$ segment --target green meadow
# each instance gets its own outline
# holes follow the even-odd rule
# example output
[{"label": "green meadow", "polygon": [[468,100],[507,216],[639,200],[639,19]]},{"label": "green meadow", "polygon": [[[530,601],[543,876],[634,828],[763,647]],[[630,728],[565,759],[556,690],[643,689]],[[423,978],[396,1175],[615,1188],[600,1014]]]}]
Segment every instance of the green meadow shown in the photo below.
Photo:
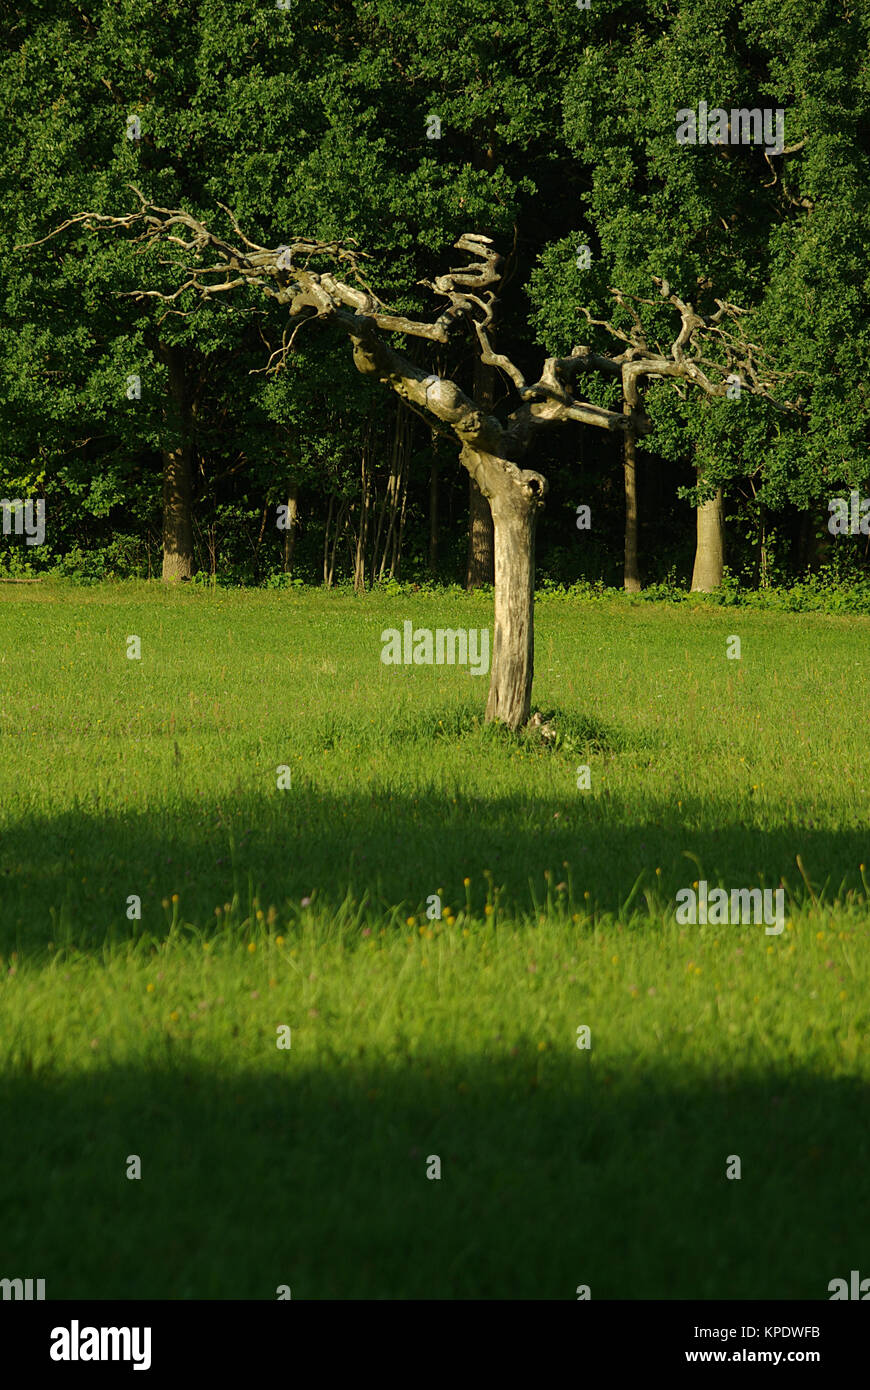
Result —
[{"label": "green meadow", "polygon": [[[382,664],[383,629],[492,627],[491,599],[478,595],[214,590],[127,583],[85,588],[49,583],[0,586],[0,1163],[5,1194],[0,1277],[43,1277],[50,1298],[274,1298],[287,1285],[295,1298],[575,1299],[582,1284],[594,1298],[827,1298],[830,1279],[870,1271],[866,1232],[870,1206],[867,725],[870,618],[663,603],[545,598],[537,604],[535,702],[555,735],[515,737],[482,723],[488,680],[461,667]],[[702,879],[714,888],[784,888],[785,929],[770,935],[763,925],[679,925],[674,896]],[[737,635],[742,657],[726,658],[727,638]]]}]

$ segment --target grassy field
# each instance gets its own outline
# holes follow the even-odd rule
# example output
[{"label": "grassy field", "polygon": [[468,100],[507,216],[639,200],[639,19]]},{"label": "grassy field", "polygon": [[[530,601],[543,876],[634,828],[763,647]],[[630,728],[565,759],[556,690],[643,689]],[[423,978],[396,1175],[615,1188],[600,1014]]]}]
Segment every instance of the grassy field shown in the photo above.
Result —
[{"label": "grassy field", "polygon": [[[609,601],[539,603],[534,703],[553,717],[556,747],[482,726],[487,680],[462,668],[382,665],[380,631],[395,626],[491,628],[491,602],[483,597],[208,591],[129,584],[89,588],[0,586],[0,1166],[5,1194],[0,1277],[45,1277],[48,1298],[273,1298],[282,1284],[297,1298],[572,1298],[586,1284],[593,1298],[827,1298],[830,1279],[870,1270],[866,1233],[870,1204],[867,723],[870,619]],[[758,925],[678,926],[674,894],[700,879],[729,888],[784,885],[787,922],[779,936]],[[443,919],[427,920],[427,898],[438,893]],[[729,636],[741,637],[741,660],[725,659]],[[141,1180],[127,1179],[128,1155],[141,1157]],[[742,1160],[740,1181],[725,1178],[731,1155]],[[579,765],[591,768],[591,790],[577,789]]]}]

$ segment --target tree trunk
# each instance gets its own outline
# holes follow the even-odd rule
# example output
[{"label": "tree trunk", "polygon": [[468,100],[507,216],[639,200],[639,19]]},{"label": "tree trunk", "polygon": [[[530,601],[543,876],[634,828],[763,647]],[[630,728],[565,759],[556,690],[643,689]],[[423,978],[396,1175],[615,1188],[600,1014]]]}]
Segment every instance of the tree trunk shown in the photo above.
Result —
[{"label": "tree trunk", "polygon": [[[366,563],[372,508],[372,425],[370,416],[367,421],[362,443],[361,462],[361,491],[360,518],[353,557],[354,579],[354,589],[357,593],[366,591]],[[372,575],[374,575],[374,557],[372,563]]]},{"label": "tree trunk", "polygon": [[[625,534],[624,569],[624,590],[634,593],[641,591],[641,585],[638,558],[638,519],[636,473],[636,437],[633,431],[626,431],[624,439]],[[624,401],[623,414],[632,415],[632,404]]]},{"label": "tree trunk", "polygon": [[254,549],[253,564],[254,582],[257,586],[260,581],[260,568],[259,559],[263,541],[269,516],[269,508],[268,505],[263,508],[260,531]]},{"label": "tree trunk", "polygon": [[697,508],[696,518],[697,528],[696,550],[691,588],[692,592],[711,592],[720,587],[723,579],[724,555],[724,515],[723,492],[720,486],[715,495]]},{"label": "tree trunk", "polygon": [[[346,500],[341,503],[336,520],[329,561],[328,572],[325,582],[328,588],[332,586],[334,577],[336,558],[336,553],[340,540],[345,536],[351,503]],[[351,560],[353,560],[353,554],[351,550]],[[347,539],[349,547],[351,542]]]},{"label": "tree trunk", "polygon": [[809,511],[803,514],[801,529],[799,572],[818,572],[821,567],[830,562],[834,537],[823,520],[820,524],[817,512]]},{"label": "tree trunk", "polygon": [[[489,503],[481,493],[474,477],[469,477],[469,526],[466,581],[466,589],[471,591],[483,584],[494,584],[494,555],[493,518]],[[486,413],[491,412],[494,400],[495,378],[495,369],[475,356],[474,365],[474,398],[477,405]],[[491,330],[491,341],[495,335]]]},{"label": "tree trunk", "polygon": [[390,571],[395,567],[395,547],[397,532],[397,519],[403,496],[403,480],[406,472],[410,432],[410,414],[397,400],[394,422],[389,476],[380,510],[373,549],[372,568],[372,578],[383,579],[391,549],[393,553],[393,563]]},{"label": "tree trunk", "polygon": [[297,535],[298,519],[299,521],[298,504],[299,489],[296,477],[291,477],[288,482],[287,489],[287,525],[284,535],[283,560],[283,572],[288,575],[292,573],[293,560]]},{"label": "tree trunk", "polygon": [[163,552],[162,579],[167,582],[191,579],[194,566],[192,514],[192,448],[191,409],[182,348],[159,344],[158,355],[169,371],[169,390],[163,413],[164,441],[162,448],[163,466]]},{"label": "tree trunk", "polygon": [[470,591],[484,584],[492,584],[494,580],[494,542],[492,513],[486,498],[481,493],[474,478],[469,478],[469,540],[467,558],[466,589]]},{"label": "tree trunk", "polygon": [[486,722],[501,721],[514,731],[529,721],[534,661],[534,551],[536,519],[546,491],[546,482],[538,473],[521,471],[511,463],[467,445],[462,450],[462,463],[476,480],[492,511],[494,539],[494,626],[491,659],[491,678],[485,714]]},{"label": "tree trunk", "polygon": [[398,528],[393,527],[393,547],[390,568],[390,578],[400,579],[402,548],[406,511],[409,471],[409,455],[406,449],[403,464],[403,469],[400,480],[401,504],[399,514]]},{"label": "tree trunk", "polygon": [[495,566],[494,625],[491,679],[485,717],[487,721],[500,720],[514,731],[529,721],[534,659],[534,550],[537,507],[533,505],[518,505],[519,498],[493,499]]},{"label": "tree trunk", "polygon": [[[485,716],[488,722],[499,721],[514,731],[529,721],[533,668],[534,536],[537,510],[544,504],[548,483],[540,473],[520,468],[506,453],[523,454],[531,424],[553,415],[541,416],[541,409],[553,410],[552,405],[532,407],[526,424],[518,423],[513,432],[505,431],[491,414],[486,414],[449,379],[428,377],[402,363],[401,357],[378,340],[363,316],[361,333],[351,332],[356,367],[365,375],[376,375],[409,401],[426,406],[435,417],[450,424],[462,444],[460,460],[489,503],[494,525],[494,625],[490,687]],[[621,416],[604,413],[607,421],[621,421]]]},{"label": "tree trunk", "polygon": [[758,507],[759,527],[758,583],[760,588],[767,590],[770,586],[770,559],[767,541],[766,508],[760,503]]},{"label": "tree trunk", "polygon": [[334,508],[334,496],[330,492],[329,499],[329,504],[324,535],[323,560],[323,583],[325,587],[329,587],[331,582],[331,577],[329,563],[329,545],[330,531]]},{"label": "tree trunk", "polygon": [[437,448],[433,437],[433,448],[429,482],[429,534],[428,567],[430,573],[434,578],[437,574],[438,562],[438,497],[439,463]]}]

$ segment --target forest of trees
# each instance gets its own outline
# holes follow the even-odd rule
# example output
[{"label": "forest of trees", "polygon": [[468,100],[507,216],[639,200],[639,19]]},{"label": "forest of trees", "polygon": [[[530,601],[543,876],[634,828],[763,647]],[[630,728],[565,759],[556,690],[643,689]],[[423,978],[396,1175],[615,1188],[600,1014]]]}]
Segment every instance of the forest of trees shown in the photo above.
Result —
[{"label": "forest of trees", "polygon": [[[823,569],[847,578],[870,574],[870,537],[830,534],[830,499],[870,493],[870,8],[835,0],[804,4],[690,0],[448,0],[99,0],[84,4],[7,4],[0,41],[2,287],[0,301],[0,498],[45,500],[46,542],[31,547],[4,535],[0,572],[274,581],[277,575],[312,583],[435,579],[475,586],[493,581],[494,549],[491,509],[438,418],[358,371],[340,323],[289,320],[285,305],[247,281],[232,295],[187,289],[170,247],[77,224],[50,236],[81,213],[123,220],[147,205],[182,210],[230,243],[282,249],[303,240],[350,250],[383,315],[431,324],[447,307],[437,281],[468,262],[461,238],[488,238],[501,268],[481,340],[466,304],[466,333],[393,333],[392,346],[423,375],[452,382],[504,427],[528,382],[578,424],[539,433],[526,466],[544,474],[549,490],[537,524],[537,574],[558,583],[598,579],[631,589],[662,580],[709,591],[727,569],[745,585],[774,586]],[[782,112],[782,146],[739,138],[751,111]],[[540,384],[545,359],[579,363],[575,380]],[[699,112],[697,143],[678,140],[678,112]],[[589,428],[575,402],[582,401],[620,428]],[[704,140],[702,106],[730,117]]]}]

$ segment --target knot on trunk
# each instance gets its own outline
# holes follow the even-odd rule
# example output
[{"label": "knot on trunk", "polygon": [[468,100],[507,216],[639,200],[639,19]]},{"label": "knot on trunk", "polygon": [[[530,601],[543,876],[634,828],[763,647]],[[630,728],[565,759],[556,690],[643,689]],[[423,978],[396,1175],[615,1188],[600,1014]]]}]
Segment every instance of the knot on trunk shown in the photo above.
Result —
[{"label": "knot on trunk", "polygon": [[540,474],[531,470],[525,470],[518,473],[518,480],[530,496],[536,506],[543,506],[548,489],[547,480]]}]

